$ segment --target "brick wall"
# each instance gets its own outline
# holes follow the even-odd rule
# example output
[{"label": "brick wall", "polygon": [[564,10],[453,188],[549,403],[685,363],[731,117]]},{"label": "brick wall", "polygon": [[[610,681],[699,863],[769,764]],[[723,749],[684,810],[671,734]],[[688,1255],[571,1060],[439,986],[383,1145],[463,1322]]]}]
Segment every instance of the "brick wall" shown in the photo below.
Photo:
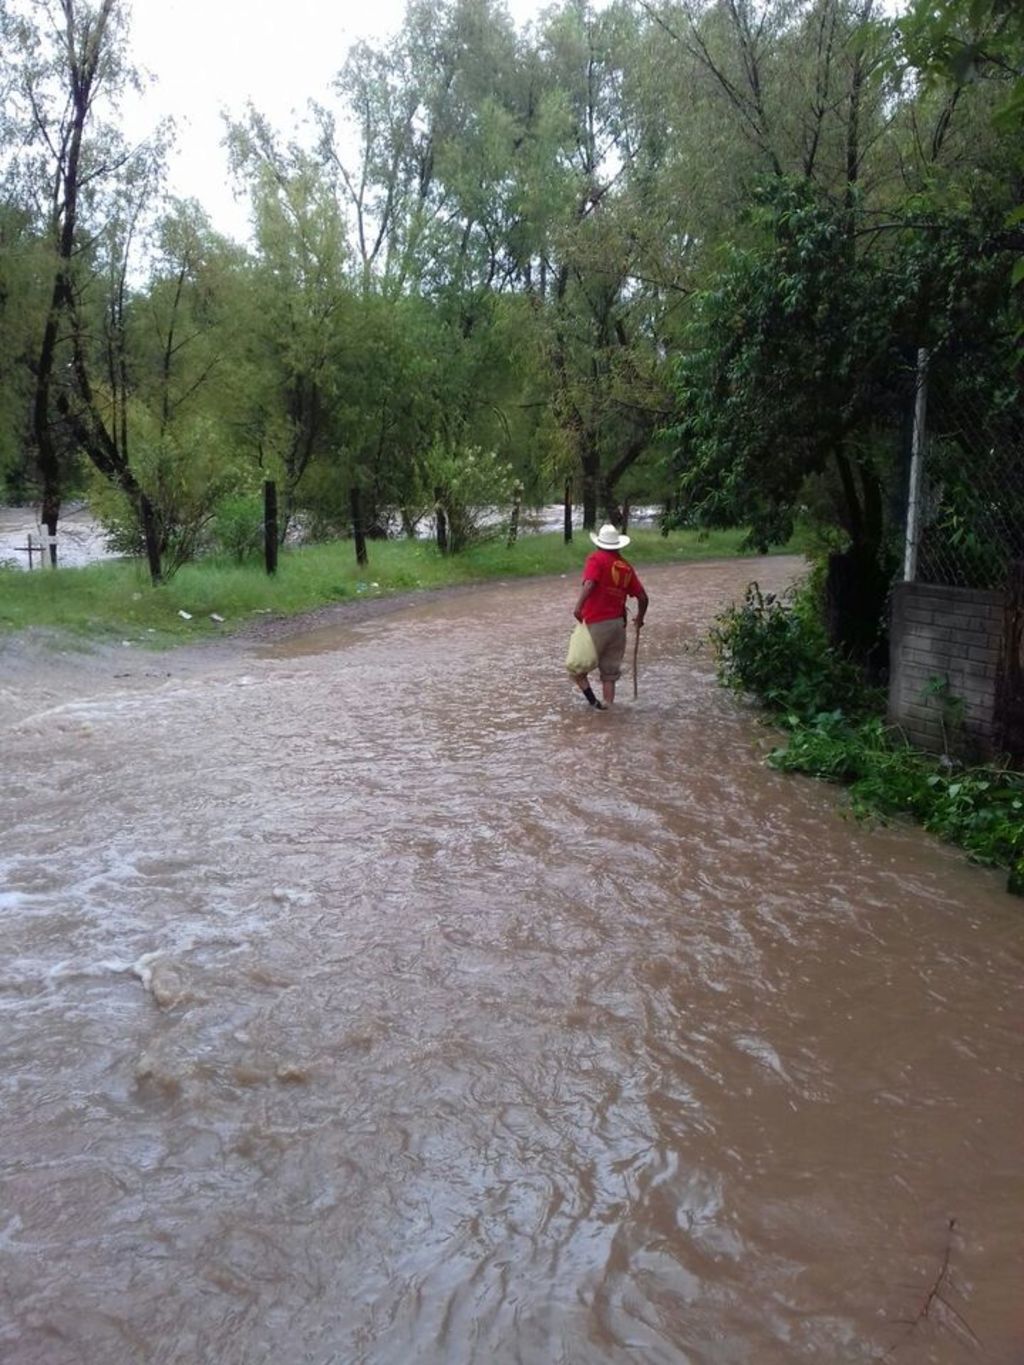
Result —
[{"label": "brick wall", "polygon": [[903,728],[914,745],[936,751],[943,750],[943,697],[922,695],[935,678],[948,682],[948,696],[963,702],[963,726],[959,735],[946,728],[950,750],[970,758],[990,756],[995,746],[994,729],[998,674],[1003,634],[1005,595],[1001,592],[903,583],[893,593],[890,646],[889,719]]}]

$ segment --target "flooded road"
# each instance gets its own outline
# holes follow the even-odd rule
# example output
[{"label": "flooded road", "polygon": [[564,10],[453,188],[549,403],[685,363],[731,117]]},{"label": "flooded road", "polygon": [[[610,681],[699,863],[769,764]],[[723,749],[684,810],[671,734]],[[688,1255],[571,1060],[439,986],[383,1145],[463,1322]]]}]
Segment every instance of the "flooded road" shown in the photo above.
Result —
[{"label": "flooded road", "polygon": [[654,570],[644,576],[653,601],[641,648],[640,699],[606,715],[588,711],[561,673],[576,584],[549,580],[458,594],[279,643],[226,647],[187,673],[132,656],[138,674],[38,710],[29,696],[0,723],[5,779],[0,797],[0,1359],[8,1365],[408,1365],[685,1365],[1024,1363],[1021,1028],[1022,911],[1002,881],[914,830],[869,830],[841,817],[837,792],[762,767],[769,737],[745,707],[715,687],[708,657],[689,649],[716,609],[754,577],[778,587],[796,566],[775,560]]}]

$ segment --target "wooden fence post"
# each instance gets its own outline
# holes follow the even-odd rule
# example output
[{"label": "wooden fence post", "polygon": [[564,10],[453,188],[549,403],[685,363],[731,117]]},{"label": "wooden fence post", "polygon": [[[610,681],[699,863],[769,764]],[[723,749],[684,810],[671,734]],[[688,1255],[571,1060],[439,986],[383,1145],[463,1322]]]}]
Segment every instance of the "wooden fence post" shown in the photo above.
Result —
[{"label": "wooden fence post", "polygon": [[352,485],[350,489],[350,503],[352,522],[352,528],[355,545],[357,564],[362,567],[368,565],[368,557],[361,505],[361,493],[358,485]]},{"label": "wooden fence post", "polygon": [[564,492],[564,522],[564,541],[567,545],[573,541],[573,514],[572,491],[572,480],[566,480]]},{"label": "wooden fence post", "polygon": [[271,575],[276,574],[278,554],[278,518],[276,482],[267,479],[264,483],[264,551],[266,574]]},{"label": "wooden fence post", "polygon": [[516,541],[518,536],[522,497],[524,492],[522,483],[516,482],[513,488],[513,501],[510,519],[507,543],[510,548]]},{"label": "wooden fence post", "polygon": [[443,487],[437,486],[434,491],[435,501],[436,541],[439,550],[443,555],[448,552],[449,545],[448,538],[448,529],[443,500],[444,492]]}]

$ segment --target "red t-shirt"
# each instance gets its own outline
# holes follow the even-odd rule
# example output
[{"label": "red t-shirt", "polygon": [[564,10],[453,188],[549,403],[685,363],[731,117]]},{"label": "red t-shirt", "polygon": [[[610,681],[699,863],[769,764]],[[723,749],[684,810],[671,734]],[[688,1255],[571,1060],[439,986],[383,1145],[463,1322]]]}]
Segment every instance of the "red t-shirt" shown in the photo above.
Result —
[{"label": "red t-shirt", "polygon": [[583,622],[589,624],[625,617],[626,601],[627,596],[637,597],[644,589],[635,571],[617,552],[599,549],[589,555],[585,564],[582,577],[584,581],[592,581],[595,585],[583,604],[581,612]]}]

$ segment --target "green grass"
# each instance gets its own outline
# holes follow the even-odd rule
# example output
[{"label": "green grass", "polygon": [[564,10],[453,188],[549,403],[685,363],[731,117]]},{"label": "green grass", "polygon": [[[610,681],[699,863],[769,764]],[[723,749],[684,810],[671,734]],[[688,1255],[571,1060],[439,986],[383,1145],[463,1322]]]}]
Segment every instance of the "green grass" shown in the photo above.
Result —
[{"label": "green grass", "polygon": [[[269,579],[258,560],[242,565],[209,559],[184,567],[169,583],[153,589],[142,561],[106,562],[84,568],[40,571],[0,570],[0,633],[32,627],[57,628],[96,639],[127,639],[158,647],[237,628],[260,613],[287,617],[344,600],[454,584],[539,575],[577,574],[591,545],[580,532],[567,547],[560,533],[524,536],[512,548],[493,540],[456,556],[442,557],[431,543],[408,541],[371,542],[367,568],[355,565],[352,542],[344,541],[299,548],[283,553],[276,576]],[[647,565],[738,556],[742,553],[743,531],[676,532],[665,538],[655,531],[636,530],[628,556],[641,572]],[[211,612],[224,617],[223,626],[210,621]],[[191,615],[190,621],[178,616],[182,609]]]}]

